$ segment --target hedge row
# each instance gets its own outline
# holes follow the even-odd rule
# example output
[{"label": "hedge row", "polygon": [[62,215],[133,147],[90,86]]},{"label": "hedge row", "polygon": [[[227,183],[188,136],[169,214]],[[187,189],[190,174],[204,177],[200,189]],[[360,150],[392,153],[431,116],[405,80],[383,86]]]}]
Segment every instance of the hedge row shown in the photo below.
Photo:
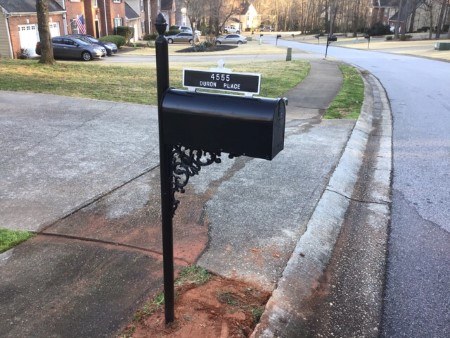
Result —
[{"label": "hedge row", "polygon": [[118,48],[120,48],[124,45],[126,44],[126,38],[120,35],[109,35],[107,36],[101,37],[98,39],[104,42],[111,42],[116,44]]}]

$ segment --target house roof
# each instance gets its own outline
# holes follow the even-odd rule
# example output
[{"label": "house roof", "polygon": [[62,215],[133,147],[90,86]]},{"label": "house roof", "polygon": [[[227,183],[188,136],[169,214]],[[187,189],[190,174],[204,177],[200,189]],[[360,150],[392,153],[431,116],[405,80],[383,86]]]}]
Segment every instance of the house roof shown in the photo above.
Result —
[{"label": "house roof", "polygon": [[125,3],[125,15],[127,19],[135,19],[140,18],[140,15],[132,8],[131,7],[128,3]]},{"label": "house roof", "polygon": [[[36,13],[36,0],[0,0],[0,6],[4,8],[7,12],[12,13]],[[65,11],[57,2],[53,0],[49,0],[48,4],[50,12],[54,12]]]}]

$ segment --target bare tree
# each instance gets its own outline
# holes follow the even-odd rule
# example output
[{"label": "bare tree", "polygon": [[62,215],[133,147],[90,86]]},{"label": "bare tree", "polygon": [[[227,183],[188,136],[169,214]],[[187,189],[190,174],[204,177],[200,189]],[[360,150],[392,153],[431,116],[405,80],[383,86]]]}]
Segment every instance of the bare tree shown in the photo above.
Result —
[{"label": "bare tree", "polygon": [[411,12],[410,21],[409,32],[413,32],[414,30],[414,26],[417,9],[421,0],[409,0],[410,6],[410,14]]},{"label": "bare tree", "polygon": [[210,23],[212,20],[212,26],[216,35],[221,31],[222,31],[225,24],[233,15],[238,14],[242,7],[243,2],[240,0],[210,0]]},{"label": "bare tree", "polygon": [[184,0],[184,4],[186,8],[186,14],[188,18],[193,32],[195,31],[194,28],[194,24],[197,24],[200,20],[201,18],[205,16],[205,0]]},{"label": "bare tree", "polygon": [[335,31],[352,32],[355,37],[359,30],[365,29],[370,23],[370,8],[373,4],[373,0],[258,0],[253,3],[265,24],[267,19],[276,29],[291,30],[299,30],[304,33],[333,32]]},{"label": "bare tree", "polygon": [[401,22],[401,18],[403,14],[403,10],[402,12],[403,6],[403,1],[405,0],[400,0],[400,3],[398,9],[397,15],[397,19],[395,23],[395,27],[394,34],[395,39],[398,39],[399,37],[399,33],[401,28],[400,24]]},{"label": "bare tree", "polygon": [[337,0],[330,0],[329,6],[330,16],[329,14],[330,26],[329,33],[330,37],[332,35],[334,30],[334,26],[336,18],[339,8],[339,1]]},{"label": "bare tree", "polygon": [[432,39],[432,35],[434,26],[434,20],[433,16],[436,3],[436,0],[424,0],[422,3],[423,8],[428,12],[428,21],[430,27],[429,34],[429,39]]},{"label": "bare tree", "polygon": [[55,62],[54,58],[49,25],[48,0],[36,0],[36,8],[38,23],[38,28],[40,40],[41,48],[41,55],[39,63],[48,64],[54,64]]},{"label": "bare tree", "polygon": [[438,4],[440,7],[439,15],[438,20],[436,32],[436,39],[439,39],[441,34],[441,33],[445,20],[448,10],[449,4],[448,0],[440,0]]}]

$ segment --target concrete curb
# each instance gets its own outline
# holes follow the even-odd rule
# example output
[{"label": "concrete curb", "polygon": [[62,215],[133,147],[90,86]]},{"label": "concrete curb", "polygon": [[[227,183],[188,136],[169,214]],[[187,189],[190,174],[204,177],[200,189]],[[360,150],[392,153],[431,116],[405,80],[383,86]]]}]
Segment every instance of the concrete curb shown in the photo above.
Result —
[{"label": "concrete curb", "polygon": [[[295,322],[305,320],[301,305],[308,301],[317,287],[324,271],[327,266],[351,201],[360,169],[363,164],[365,153],[368,147],[369,137],[374,128],[374,123],[381,124],[381,132],[379,144],[379,155],[375,163],[376,173],[371,183],[374,184],[374,192],[362,198],[364,202],[385,204],[390,202],[390,177],[392,158],[391,146],[392,128],[391,110],[384,88],[374,76],[365,74],[365,97],[360,116],[356,124],[340,160],[307,226],[307,230],[300,239],[278,283],[278,287],[273,293],[267,304],[260,323],[255,329],[251,337],[292,337],[292,332],[288,335],[285,331],[286,327],[296,327]],[[374,105],[374,96],[375,92],[380,98],[381,105]],[[379,113],[378,121],[374,121],[375,110]],[[380,222],[385,222],[385,217],[380,215]]]}]

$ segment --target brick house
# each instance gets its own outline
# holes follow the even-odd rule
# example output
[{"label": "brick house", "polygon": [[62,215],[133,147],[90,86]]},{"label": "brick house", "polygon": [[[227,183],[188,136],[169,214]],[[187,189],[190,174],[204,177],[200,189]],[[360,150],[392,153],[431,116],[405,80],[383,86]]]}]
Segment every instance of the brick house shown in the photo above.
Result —
[{"label": "brick house", "polygon": [[76,22],[77,17],[83,15],[85,22],[87,34],[97,37],[114,34],[114,27],[125,25],[125,0],[58,0],[58,2],[63,2],[63,6],[67,12],[67,34],[74,34],[79,33]]},{"label": "brick house", "polygon": [[176,16],[177,10],[176,1],[174,0],[161,0],[160,5],[160,11],[163,15],[166,21],[168,26],[166,27],[168,28],[173,25],[177,24]]},{"label": "brick house", "polygon": [[[96,37],[115,34],[115,27],[119,26],[128,25],[135,28],[135,38],[141,38],[144,33],[151,33],[155,31],[154,24],[157,15],[161,7],[161,0],[129,0],[128,7],[125,0],[49,0],[49,16],[51,37],[55,36],[80,33],[76,24],[76,19],[82,17],[85,23],[86,33]],[[24,50],[29,56],[35,56],[35,46],[39,39],[36,10],[36,0],[0,0],[0,57],[15,58]]]},{"label": "brick house", "polygon": [[[431,26],[431,20],[436,25],[438,19],[440,7],[436,3],[431,13],[427,11],[422,2],[417,2],[414,4],[413,2],[403,1],[401,12],[399,10],[400,0],[373,0],[370,7],[371,13],[371,24],[373,25],[378,22],[379,22],[385,25],[389,25],[393,28],[399,21],[400,28],[400,32],[412,31]],[[399,12],[401,13],[401,18],[399,18]],[[430,20],[430,15],[434,18]]]},{"label": "brick house", "polygon": [[[36,43],[39,41],[39,35],[37,25],[36,4],[36,0],[0,0],[0,57],[15,58],[24,53],[30,56],[34,56]],[[55,0],[49,0],[49,20],[50,32],[52,36],[57,36],[64,34],[65,22],[65,16],[66,12],[59,2]]]},{"label": "brick house", "polygon": [[372,3],[370,7],[371,15],[371,24],[372,26],[377,23],[381,23],[385,25],[389,24],[389,19],[396,13],[398,9],[399,1],[397,0],[372,0]]}]

